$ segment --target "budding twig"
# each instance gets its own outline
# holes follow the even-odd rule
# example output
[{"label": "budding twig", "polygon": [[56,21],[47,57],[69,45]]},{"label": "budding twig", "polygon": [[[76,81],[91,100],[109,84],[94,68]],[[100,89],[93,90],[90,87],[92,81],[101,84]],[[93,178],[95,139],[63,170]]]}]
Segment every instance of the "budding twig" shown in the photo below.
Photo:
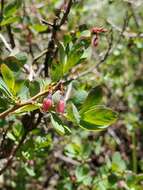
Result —
[{"label": "budding twig", "polygon": [[[32,102],[43,96],[49,93],[50,89],[48,87],[48,89],[39,93],[28,100],[24,102],[19,103],[10,108],[5,111],[1,113],[0,114],[0,119],[4,118],[8,115],[12,113],[18,109],[24,106],[29,105],[34,103]],[[60,84],[60,82],[58,83],[57,84],[52,86],[53,91],[56,91],[58,88]]]}]

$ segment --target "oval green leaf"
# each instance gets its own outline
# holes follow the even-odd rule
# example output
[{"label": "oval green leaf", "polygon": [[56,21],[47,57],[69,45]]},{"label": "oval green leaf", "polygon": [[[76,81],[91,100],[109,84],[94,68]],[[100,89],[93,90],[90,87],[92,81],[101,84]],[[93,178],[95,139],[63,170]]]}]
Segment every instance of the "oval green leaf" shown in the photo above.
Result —
[{"label": "oval green leaf", "polygon": [[51,121],[52,125],[57,132],[58,134],[63,135],[65,134],[65,130],[63,125],[62,124],[61,120],[54,114],[52,115],[51,116]]},{"label": "oval green leaf", "polygon": [[80,123],[79,127],[80,125],[80,127],[90,131],[100,131],[106,129],[108,126],[109,125],[105,126],[97,125],[87,122],[83,120],[81,120]]},{"label": "oval green leaf", "polygon": [[13,113],[17,114],[20,114],[28,112],[33,111],[40,108],[41,106],[41,104],[29,104],[31,105],[26,105],[18,109]]},{"label": "oval green leaf", "polygon": [[83,120],[85,122],[90,123],[92,125],[107,126],[111,125],[112,124],[116,121],[117,117],[117,113],[112,110],[112,109],[102,106],[93,106],[95,107],[91,107],[88,111],[81,113],[80,112],[81,120]]},{"label": "oval green leaf", "polygon": [[15,84],[14,73],[10,70],[8,66],[4,64],[2,64],[1,67],[1,71],[3,78],[4,81],[10,90],[11,91],[13,92],[13,89]]},{"label": "oval green leaf", "polygon": [[91,89],[89,93],[82,106],[80,111],[81,113],[86,111],[91,107],[96,106],[94,105],[100,104],[100,103],[102,99],[102,90],[101,86],[96,86],[95,88]]}]

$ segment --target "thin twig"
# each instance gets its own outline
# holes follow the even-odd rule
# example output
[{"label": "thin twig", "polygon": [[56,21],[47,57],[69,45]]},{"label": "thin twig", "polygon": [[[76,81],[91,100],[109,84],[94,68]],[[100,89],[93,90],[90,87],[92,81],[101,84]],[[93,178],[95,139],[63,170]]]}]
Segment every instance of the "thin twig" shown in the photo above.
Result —
[{"label": "thin twig", "polygon": [[[131,38],[143,38],[143,33],[137,34],[138,33],[124,31],[123,34],[124,37]],[[116,31],[121,32],[122,30],[123,29],[114,24],[111,20],[107,20],[107,21]]]},{"label": "thin twig", "polygon": [[67,19],[70,12],[71,6],[72,8],[73,0],[69,0],[69,2],[67,6],[66,10],[63,16],[59,25],[59,28],[65,23]]},{"label": "thin twig", "polygon": [[72,89],[72,82],[68,85],[67,90],[67,92],[66,92],[64,100],[65,100],[65,102],[70,98]]},{"label": "thin twig", "polygon": [[7,31],[9,38],[9,39],[11,46],[12,50],[15,46],[15,43],[14,36],[12,32],[11,26],[9,25],[7,25]]},{"label": "thin twig", "polygon": [[40,58],[48,52],[48,49],[46,49],[42,51],[39,55],[34,58],[33,63],[37,62]]},{"label": "thin twig", "polygon": [[116,43],[118,45],[120,43],[121,39],[124,35],[124,33],[128,25],[130,19],[128,11],[126,11],[124,18],[123,25],[118,39]]},{"label": "thin twig", "polygon": [[72,158],[67,157],[63,155],[59,152],[55,152],[54,155],[55,157],[69,164],[75,165],[76,166],[80,164],[81,163],[77,161],[72,159]]},{"label": "thin twig", "polygon": [[43,24],[48,25],[52,27],[53,27],[53,24],[43,19],[40,20]]},{"label": "thin twig", "polygon": [[99,62],[100,63],[97,63],[95,67],[97,68],[104,62],[105,62],[109,55],[112,48],[113,42],[113,32],[111,29],[111,32],[109,33],[111,33],[109,42],[107,51],[106,52],[104,56]]},{"label": "thin twig", "polygon": [[67,5],[66,11],[65,11],[61,20],[59,24],[58,23],[58,19],[60,14],[60,10],[57,11],[56,16],[53,22],[52,27],[53,27],[52,30],[51,38],[48,44],[48,48],[47,46],[48,51],[47,51],[44,63],[45,77],[48,77],[49,73],[49,70],[48,70],[51,65],[51,62],[53,57],[55,53],[56,41],[57,35],[57,31],[60,30],[61,26],[65,23],[67,19],[71,8],[73,3],[73,0],[69,0],[68,4]]},{"label": "thin twig", "polygon": [[[0,149],[2,149],[3,146],[5,141],[5,140],[9,127],[7,127],[5,131],[3,131],[2,140],[1,140]],[[4,129],[3,130],[4,130]]]},{"label": "thin twig", "polygon": [[11,54],[12,50],[11,48],[2,34],[0,34],[0,37],[6,48]]},{"label": "thin twig", "polygon": [[129,6],[133,17],[137,28],[139,28],[141,24],[140,25],[140,21],[135,12],[133,5],[130,3],[129,2]]},{"label": "thin twig", "polygon": [[52,34],[51,33],[51,38],[48,44],[48,48],[47,46],[48,52],[47,50],[46,55],[44,63],[45,77],[47,77],[49,73],[48,68],[49,70],[49,65],[50,67],[52,59],[54,52],[55,47],[55,43],[57,31],[56,26],[57,18],[54,19]]}]

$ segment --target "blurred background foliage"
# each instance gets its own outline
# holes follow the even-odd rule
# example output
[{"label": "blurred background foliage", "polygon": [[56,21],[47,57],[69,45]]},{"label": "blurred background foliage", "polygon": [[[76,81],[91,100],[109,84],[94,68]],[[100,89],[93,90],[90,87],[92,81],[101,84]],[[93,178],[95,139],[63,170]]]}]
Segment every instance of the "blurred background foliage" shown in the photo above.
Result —
[{"label": "blurred background foliage", "polygon": [[[87,58],[72,75],[77,76],[81,71],[86,72],[82,76],[73,82],[73,88],[70,100],[78,107],[82,105],[87,95],[88,90],[93,86],[101,84],[104,94],[102,102],[119,113],[119,118],[117,122],[104,131],[98,132],[89,132],[73,125],[69,121],[70,130],[72,131],[70,135],[62,136],[59,135],[49,126],[46,115],[37,128],[32,130],[26,140],[17,153],[12,166],[4,174],[0,176],[0,188],[3,190],[29,190],[33,189],[40,190],[122,190],[143,190],[143,76],[143,0],[75,0],[69,15],[68,22],[62,26],[61,30],[58,34],[58,40],[64,42],[65,48],[72,38],[78,38],[80,42],[86,40],[86,42],[83,46],[86,50],[83,55],[82,59]],[[51,23],[55,17],[55,10],[61,6],[63,2],[62,0],[18,0],[12,1],[5,0],[5,5],[3,11],[3,19],[1,16],[1,32],[6,35],[6,39],[15,39],[11,43],[13,47],[17,46],[12,52],[10,56],[0,40],[0,60],[9,66],[17,75],[18,83],[16,92],[24,99],[34,95],[38,92],[43,83],[42,79],[37,75],[36,81],[32,82],[27,81],[25,86],[20,90],[23,79],[26,75],[18,70],[21,65],[26,72],[30,67],[34,60],[34,71],[42,69],[42,64],[45,60],[42,56],[37,61],[35,58],[47,48],[47,36],[50,37],[50,27],[40,21],[43,19]],[[0,120],[1,134],[8,128],[11,128],[6,135],[7,141],[3,146],[6,147],[5,152],[0,152],[0,156],[1,160],[0,165],[3,165],[4,159],[11,149],[12,145],[17,143],[23,132],[23,126],[17,117],[11,116],[6,120]],[[99,35],[99,43],[97,47],[94,47],[90,35],[90,29],[96,26],[106,28],[109,32]],[[81,45],[79,49],[74,47],[71,54],[72,63],[78,61],[78,56],[82,50]],[[58,67],[59,76],[54,67],[51,72],[52,80],[57,81],[60,74]],[[0,97],[1,111],[8,107],[9,102],[3,102]],[[31,94],[26,95],[27,88],[31,89]],[[30,72],[28,79],[34,76]],[[57,62],[56,57],[52,62]],[[65,72],[70,70],[66,67]],[[74,54],[77,50],[78,54]]]}]

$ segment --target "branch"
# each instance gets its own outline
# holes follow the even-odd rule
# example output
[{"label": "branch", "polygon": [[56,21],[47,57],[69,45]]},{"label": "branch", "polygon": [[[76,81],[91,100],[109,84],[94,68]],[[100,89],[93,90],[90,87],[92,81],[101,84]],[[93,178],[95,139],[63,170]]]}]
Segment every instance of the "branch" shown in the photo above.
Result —
[{"label": "branch", "polygon": [[8,159],[7,160],[6,164],[0,171],[0,175],[4,172],[5,172],[6,169],[10,166],[11,166],[12,161],[17,152],[20,148],[26,138],[26,137],[28,133],[28,131],[26,131],[19,142],[17,146],[13,148]]},{"label": "branch", "polygon": [[64,13],[62,18],[61,19],[60,23],[58,25],[58,21],[57,23],[60,13],[60,11],[57,11],[56,16],[56,17],[53,22],[52,27],[52,31],[51,38],[48,44],[48,48],[47,46],[48,51],[47,51],[44,63],[45,77],[49,77],[48,76],[49,71],[48,70],[51,65],[51,62],[53,57],[55,53],[55,47],[56,43],[57,31],[60,30],[61,26],[64,24],[67,19],[71,8],[73,3],[73,0],[69,0],[68,4],[67,5],[66,11]]},{"label": "branch", "polygon": [[67,157],[63,155],[59,152],[55,152],[54,154],[54,158],[55,157],[69,164],[77,166],[81,163],[80,162],[76,160],[71,159],[73,158]]},{"label": "branch", "polygon": [[[43,19],[41,19],[41,22],[50,26],[54,28],[53,29],[52,33],[53,33],[55,26],[57,29],[61,29],[60,28],[66,21],[68,16],[73,3],[72,4],[72,0],[70,0],[68,4],[65,12],[61,20],[59,25],[56,25],[56,23],[54,24],[50,23]],[[43,55],[48,54],[49,54],[48,48],[49,50],[49,44],[47,49],[46,49],[42,52],[36,57],[35,57],[33,62],[35,62],[43,56]],[[52,34],[51,39],[53,38],[54,34]],[[56,20],[57,22],[57,17]],[[50,45],[50,42],[49,43]]]},{"label": "branch", "polygon": [[40,58],[48,52],[48,49],[43,50],[39,55],[38,55],[34,58],[33,63],[37,62]]},{"label": "branch", "polygon": [[105,62],[109,55],[112,48],[113,42],[113,31],[111,30],[110,32],[111,34],[108,46],[108,48],[104,56],[95,67],[97,68],[104,62]]},{"label": "branch", "polygon": [[15,46],[15,43],[14,38],[11,27],[10,25],[7,26],[7,30],[9,38],[9,39],[11,46],[12,50]]},{"label": "branch", "polygon": [[67,6],[66,10],[63,16],[59,25],[59,28],[65,23],[67,19],[70,12],[71,6],[72,8],[73,0],[69,0],[69,2]]},{"label": "branch", "polygon": [[133,17],[137,28],[139,28],[141,25],[141,20],[139,16],[135,13],[134,6],[130,3],[129,2],[129,7],[131,11],[132,15],[132,17]]},{"label": "branch", "polygon": [[[124,31],[122,35],[125,37],[132,38],[143,38],[143,33],[137,34],[138,33]],[[121,33],[122,32],[122,28],[119,27],[112,22],[113,21],[107,20],[108,23],[117,31]]]},{"label": "branch", "polygon": [[130,19],[130,17],[128,11],[126,11],[123,21],[123,25],[118,39],[116,43],[117,46],[120,42],[122,37],[124,37],[124,33],[126,29],[128,26]]},{"label": "branch", "polygon": [[50,87],[50,88],[49,88],[46,90],[39,93],[28,100],[24,102],[18,103],[12,107],[1,113],[0,114],[0,119],[4,118],[18,109],[24,106],[28,105],[33,104],[34,101],[43,96],[49,93],[50,89],[51,87],[54,92],[55,91],[59,88],[59,87],[61,83],[60,82],[55,85],[51,86]]},{"label": "branch", "polygon": [[43,115],[42,113],[39,113],[39,115],[35,123],[34,120],[36,112],[33,111],[31,115],[29,117],[28,123],[25,116],[27,115],[25,115],[23,118],[22,123],[24,127],[25,130],[23,135],[17,146],[14,146],[12,150],[11,151],[10,155],[7,160],[6,164],[0,171],[0,175],[4,172],[5,172],[7,168],[11,166],[13,160],[17,152],[21,147],[25,140],[29,132],[37,126],[38,126],[38,125],[40,122]]},{"label": "branch", "polygon": [[11,48],[2,34],[0,34],[0,37],[6,48],[11,54],[12,50]]},{"label": "branch", "polygon": [[48,50],[46,53],[46,55],[44,63],[45,77],[48,77],[48,72],[49,74],[48,68],[51,64],[51,61],[54,53],[55,45],[55,41],[57,33],[56,29],[56,25],[57,19],[56,17],[54,20],[52,34],[51,33],[51,38],[48,44],[47,50]]},{"label": "branch", "polygon": [[0,149],[1,151],[4,144],[6,137],[9,127],[8,126],[4,132],[4,130],[3,128],[2,138],[0,146]]}]

